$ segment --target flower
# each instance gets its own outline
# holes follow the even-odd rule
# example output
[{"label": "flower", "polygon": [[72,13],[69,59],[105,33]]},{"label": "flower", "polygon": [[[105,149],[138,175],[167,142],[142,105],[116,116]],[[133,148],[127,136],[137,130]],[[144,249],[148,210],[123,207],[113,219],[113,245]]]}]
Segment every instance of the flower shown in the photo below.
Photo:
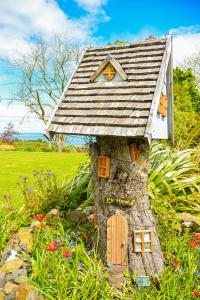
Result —
[{"label": "flower", "polygon": [[50,246],[47,248],[45,248],[45,251],[48,251],[53,252],[58,250],[58,248],[55,242],[48,242],[50,243],[46,243]]},{"label": "flower", "polygon": [[70,239],[71,235],[70,234],[66,234],[66,238],[69,239]]},{"label": "flower", "polygon": [[40,221],[40,222],[44,220],[45,216],[46,215],[41,214],[37,214],[35,217],[36,220]]},{"label": "flower", "polygon": [[200,233],[195,233],[197,234],[192,235],[192,239],[199,240],[200,240]]},{"label": "flower", "polygon": [[177,266],[177,265],[181,264],[181,261],[174,258],[171,260],[171,262],[173,266]]},{"label": "flower", "polygon": [[78,264],[78,268],[79,270],[83,269],[83,265],[79,260]]},{"label": "flower", "polygon": [[76,236],[79,236],[80,235],[80,231],[79,230],[76,232]]},{"label": "flower", "polygon": [[63,257],[67,257],[67,258],[71,257],[71,253],[72,254],[68,249],[64,249],[63,256]]},{"label": "flower", "polygon": [[190,244],[190,248],[193,249],[197,247],[198,246],[198,242],[194,241],[191,241]]},{"label": "flower", "polygon": [[196,298],[200,297],[200,294],[197,289],[194,289],[192,293],[192,295]]},{"label": "flower", "polygon": [[82,235],[84,239],[88,239],[88,235],[87,232],[83,232]]}]

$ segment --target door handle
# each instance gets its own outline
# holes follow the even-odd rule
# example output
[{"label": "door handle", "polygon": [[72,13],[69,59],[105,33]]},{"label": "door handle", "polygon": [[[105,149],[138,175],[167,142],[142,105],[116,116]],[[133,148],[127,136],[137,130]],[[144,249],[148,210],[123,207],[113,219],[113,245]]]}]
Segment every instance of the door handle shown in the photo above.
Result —
[{"label": "door handle", "polygon": [[126,242],[124,240],[122,243],[122,246],[125,246],[126,244]]}]

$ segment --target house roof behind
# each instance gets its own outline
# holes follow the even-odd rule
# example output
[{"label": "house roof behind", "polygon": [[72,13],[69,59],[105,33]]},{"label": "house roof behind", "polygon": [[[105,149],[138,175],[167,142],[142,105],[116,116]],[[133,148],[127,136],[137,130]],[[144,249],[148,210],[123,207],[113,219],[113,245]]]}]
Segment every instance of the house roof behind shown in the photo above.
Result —
[{"label": "house roof behind", "polygon": [[[140,136],[144,136],[148,121],[160,71],[165,56],[167,39],[161,39],[157,40],[147,40],[143,42],[124,44],[112,45],[104,47],[91,48],[87,48],[79,65],[55,109],[47,129],[46,135],[50,136],[54,133],[86,135],[105,135],[135,137]],[[119,62],[124,71],[128,76],[127,80],[106,82],[91,82],[91,77],[108,55],[110,55]]]}]

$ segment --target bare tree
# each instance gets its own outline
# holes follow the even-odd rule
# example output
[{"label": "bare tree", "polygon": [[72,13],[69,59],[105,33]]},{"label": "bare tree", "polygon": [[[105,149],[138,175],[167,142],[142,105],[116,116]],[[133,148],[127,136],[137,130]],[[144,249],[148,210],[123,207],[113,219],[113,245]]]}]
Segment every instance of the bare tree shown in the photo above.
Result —
[{"label": "bare tree", "polygon": [[200,50],[197,52],[196,52],[190,56],[186,58],[185,59],[182,66],[181,67],[185,68],[183,69],[188,69],[188,68],[192,69],[194,76],[195,76],[198,87],[200,88]]},{"label": "bare tree", "polygon": [[[20,102],[24,104],[30,113],[32,113],[46,125],[52,110],[55,106],[67,83],[75,66],[79,61],[82,50],[80,46],[69,40],[61,36],[55,36],[51,43],[47,43],[40,41],[33,45],[27,53],[26,55],[21,55],[13,64],[17,71],[20,75],[18,83],[10,98],[11,101]],[[64,141],[63,137],[56,137],[56,142],[57,140],[59,151],[62,148]]]}]

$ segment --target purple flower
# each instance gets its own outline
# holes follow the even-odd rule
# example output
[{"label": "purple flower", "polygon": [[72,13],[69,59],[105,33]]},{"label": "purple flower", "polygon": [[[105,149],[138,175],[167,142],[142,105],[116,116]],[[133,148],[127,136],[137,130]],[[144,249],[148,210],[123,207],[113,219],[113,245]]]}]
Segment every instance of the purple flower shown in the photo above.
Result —
[{"label": "purple flower", "polygon": [[100,275],[102,278],[104,276],[104,272],[101,272]]},{"label": "purple flower", "polygon": [[32,186],[31,188],[30,186],[27,190],[28,193],[31,193],[33,190]]},{"label": "purple flower", "polygon": [[16,185],[19,185],[19,182],[16,182]]},{"label": "purple flower", "polygon": [[80,235],[80,231],[79,230],[76,232],[76,236],[79,236]]},{"label": "purple flower", "polygon": [[5,195],[2,197],[6,200],[7,199],[7,195]]},{"label": "purple flower", "polygon": [[62,242],[62,240],[60,236],[59,236],[56,241],[56,244],[58,244]]},{"label": "purple flower", "polygon": [[83,269],[83,265],[79,260],[78,264],[78,268],[79,270]]},{"label": "purple flower", "polygon": [[70,239],[71,235],[70,234],[66,234],[66,238],[69,239]]},{"label": "purple flower", "polygon": [[71,260],[71,256],[68,256],[67,259],[69,262]]},{"label": "purple flower", "polygon": [[27,181],[28,177],[25,177],[23,178],[25,182]]}]

